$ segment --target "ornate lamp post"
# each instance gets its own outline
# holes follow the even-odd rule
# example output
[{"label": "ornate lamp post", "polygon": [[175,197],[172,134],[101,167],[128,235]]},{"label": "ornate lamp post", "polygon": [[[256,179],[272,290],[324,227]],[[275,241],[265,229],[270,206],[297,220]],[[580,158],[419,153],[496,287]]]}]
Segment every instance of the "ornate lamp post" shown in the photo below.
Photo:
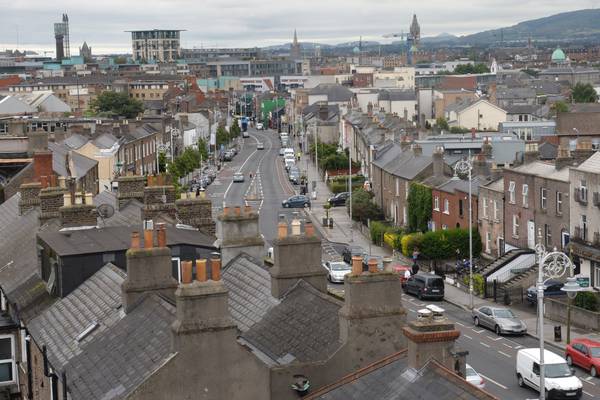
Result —
[{"label": "ornate lamp post", "polygon": [[469,154],[467,159],[458,161],[454,166],[455,177],[456,179],[460,175],[468,177],[469,187],[468,197],[469,209],[469,287],[470,309],[474,309],[473,286],[473,263],[472,218],[472,171],[473,167],[470,159],[471,154],[469,150]]},{"label": "ornate lamp post", "polygon": [[573,265],[570,259],[565,253],[558,251],[554,248],[552,252],[547,252],[544,246],[541,242],[541,229],[538,233],[538,243],[535,247],[536,254],[538,261],[538,278],[537,282],[538,328],[540,355],[540,384],[539,386],[540,400],[545,400],[545,377],[544,354],[544,342],[543,303],[545,282],[550,279],[557,279],[563,277],[568,271],[571,276],[568,281],[569,286],[565,290],[568,294],[575,293],[580,289],[573,287],[574,279],[572,276],[573,269]]}]

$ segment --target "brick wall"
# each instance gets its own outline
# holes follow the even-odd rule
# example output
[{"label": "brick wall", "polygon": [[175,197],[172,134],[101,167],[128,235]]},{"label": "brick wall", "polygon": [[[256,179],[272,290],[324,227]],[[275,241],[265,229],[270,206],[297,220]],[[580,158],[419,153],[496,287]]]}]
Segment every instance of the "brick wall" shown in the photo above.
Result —
[{"label": "brick wall", "polygon": [[62,188],[58,187],[50,187],[41,190],[39,195],[40,201],[40,218],[41,224],[50,219],[60,217],[59,209],[64,205],[64,200],[63,196],[66,191]]},{"label": "brick wall", "polygon": [[60,207],[59,212],[60,213],[61,225],[64,227],[91,226],[97,225],[97,216],[95,210],[95,206],[88,204],[75,204],[73,205]]},{"label": "brick wall", "polygon": [[122,176],[117,179],[118,183],[118,200],[119,210],[127,201],[134,199],[138,200],[140,202],[144,202],[144,189],[146,182],[146,177],[142,176]]},{"label": "brick wall", "polygon": [[20,185],[21,198],[19,201],[19,211],[21,215],[28,210],[35,207],[39,206],[40,202],[39,194],[42,188],[41,183],[37,182],[29,183]]},{"label": "brick wall", "polygon": [[144,188],[144,206],[142,210],[142,219],[154,219],[159,215],[163,214],[175,219],[177,214],[175,203],[175,190],[174,186],[149,186]]},{"label": "brick wall", "polygon": [[53,159],[52,152],[48,151],[36,151],[33,156],[34,172],[34,176],[38,181],[41,176],[49,176],[54,174],[53,169]]},{"label": "brick wall", "polygon": [[214,235],[216,231],[216,225],[212,217],[212,201],[205,199],[196,198],[194,199],[180,199],[175,202],[177,214],[177,216],[181,223],[193,226],[197,228],[204,233]]}]

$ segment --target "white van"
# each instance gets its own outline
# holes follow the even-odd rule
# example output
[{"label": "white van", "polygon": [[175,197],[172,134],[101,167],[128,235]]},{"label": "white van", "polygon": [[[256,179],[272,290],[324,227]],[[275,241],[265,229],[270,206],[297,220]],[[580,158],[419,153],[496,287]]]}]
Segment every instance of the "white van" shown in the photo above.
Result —
[{"label": "white van", "polygon": [[[574,371],[569,367],[565,359],[558,355],[547,350],[544,350],[545,389],[547,394],[546,399],[558,398],[563,399],[579,399],[582,395],[582,382],[574,375]],[[539,362],[540,354],[540,348],[520,349],[517,354],[516,369],[516,373],[519,386],[523,387],[528,386],[539,392],[540,377],[539,376],[540,366]]]},{"label": "white van", "polygon": [[286,171],[289,171],[290,168],[295,165],[295,162],[293,158],[286,158],[285,161],[285,167]]},{"label": "white van", "polygon": [[291,155],[289,156],[294,157],[294,150],[291,148],[285,148],[284,151],[284,156],[286,156]]}]

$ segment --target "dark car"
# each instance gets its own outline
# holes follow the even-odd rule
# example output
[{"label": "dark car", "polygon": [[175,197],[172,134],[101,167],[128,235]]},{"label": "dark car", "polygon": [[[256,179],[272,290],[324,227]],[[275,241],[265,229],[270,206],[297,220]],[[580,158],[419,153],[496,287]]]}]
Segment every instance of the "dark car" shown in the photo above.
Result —
[{"label": "dark car", "polygon": [[421,273],[417,273],[409,278],[406,282],[404,288],[405,292],[415,295],[420,299],[430,298],[433,299],[443,300],[444,294],[444,282],[443,278],[437,275]]},{"label": "dark car", "polygon": [[349,197],[349,192],[341,192],[332,197],[328,199],[328,203],[333,207],[338,206],[344,206],[346,205],[346,201]]},{"label": "dark car", "polygon": [[290,197],[282,202],[282,206],[285,208],[299,208],[310,207],[311,203],[309,198],[307,196],[301,195],[296,195]]},{"label": "dark car", "polygon": [[[549,280],[544,283],[544,297],[553,297],[562,296],[566,295],[566,292],[561,290],[564,285],[564,283],[557,280]],[[537,290],[535,286],[532,286],[527,289],[527,301],[531,304],[537,304]]]},{"label": "dark car", "polygon": [[349,245],[344,248],[342,252],[342,257],[345,262],[349,264],[353,263],[352,262],[352,257],[355,256],[362,256],[364,252],[364,250],[359,246],[351,246]]}]

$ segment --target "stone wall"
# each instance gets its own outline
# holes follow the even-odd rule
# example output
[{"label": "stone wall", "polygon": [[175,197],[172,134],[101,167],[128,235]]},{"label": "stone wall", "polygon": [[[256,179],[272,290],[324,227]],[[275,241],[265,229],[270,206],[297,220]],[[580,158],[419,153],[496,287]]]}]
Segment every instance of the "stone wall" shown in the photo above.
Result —
[{"label": "stone wall", "polygon": [[30,183],[25,183],[20,186],[21,198],[19,201],[19,213],[22,214],[28,210],[40,205],[40,197],[39,197],[42,187],[41,183],[37,182]]},{"label": "stone wall", "polygon": [[212,218],[212,202],[207,199],[195,198],[193,199],[180,199],[175,202],[176,210],[178,219],[181,223],[193,226],[197,228],[202,232],[211,235],[215,235],[216,231],[216,226],[215,222]]},{"label": "stone wall", "polygon": [[145,187],[143,191],[144,195],[143,199],[144,205],[142,212],[142,219],[153,219],[161,214],[166,215],[176,220],[177,211],[175,205],[175,187],[170,185],[168,186],[151,186]]},{"label": "stone wall", "polygon": [[75,204],[67,206],[62,206],[59,210],[62,227],[94,226],[97,226],[97,216],[94,205],[88,204]]},{"label": "stone wall", "polygon": [[49,187],[41,190],[39,195],[40,199],[40,219],[41,223],[53,218],[59,218],[60,214],[59,210],[64,204],[64,200],[63,196],[66,191],[62,188],[58,187]]},{"label": "stone wall", "polygon": [[[600,331],[600,313],[586,310],[572,305],[571,308],[571,326],[591,330]],[[564,301],[548,298],[544,298],[544,316],[557,322],[566,323],[567,315],[567,304],[565,299]]]},{"label": "stone wall", "polygon": [[122,176],[117,179],[118,183],[118,206],[120,210],[129,200],[135,199],[140,202],[144,202],[144,189],[146,182],[146,177],[142,176]]}]

